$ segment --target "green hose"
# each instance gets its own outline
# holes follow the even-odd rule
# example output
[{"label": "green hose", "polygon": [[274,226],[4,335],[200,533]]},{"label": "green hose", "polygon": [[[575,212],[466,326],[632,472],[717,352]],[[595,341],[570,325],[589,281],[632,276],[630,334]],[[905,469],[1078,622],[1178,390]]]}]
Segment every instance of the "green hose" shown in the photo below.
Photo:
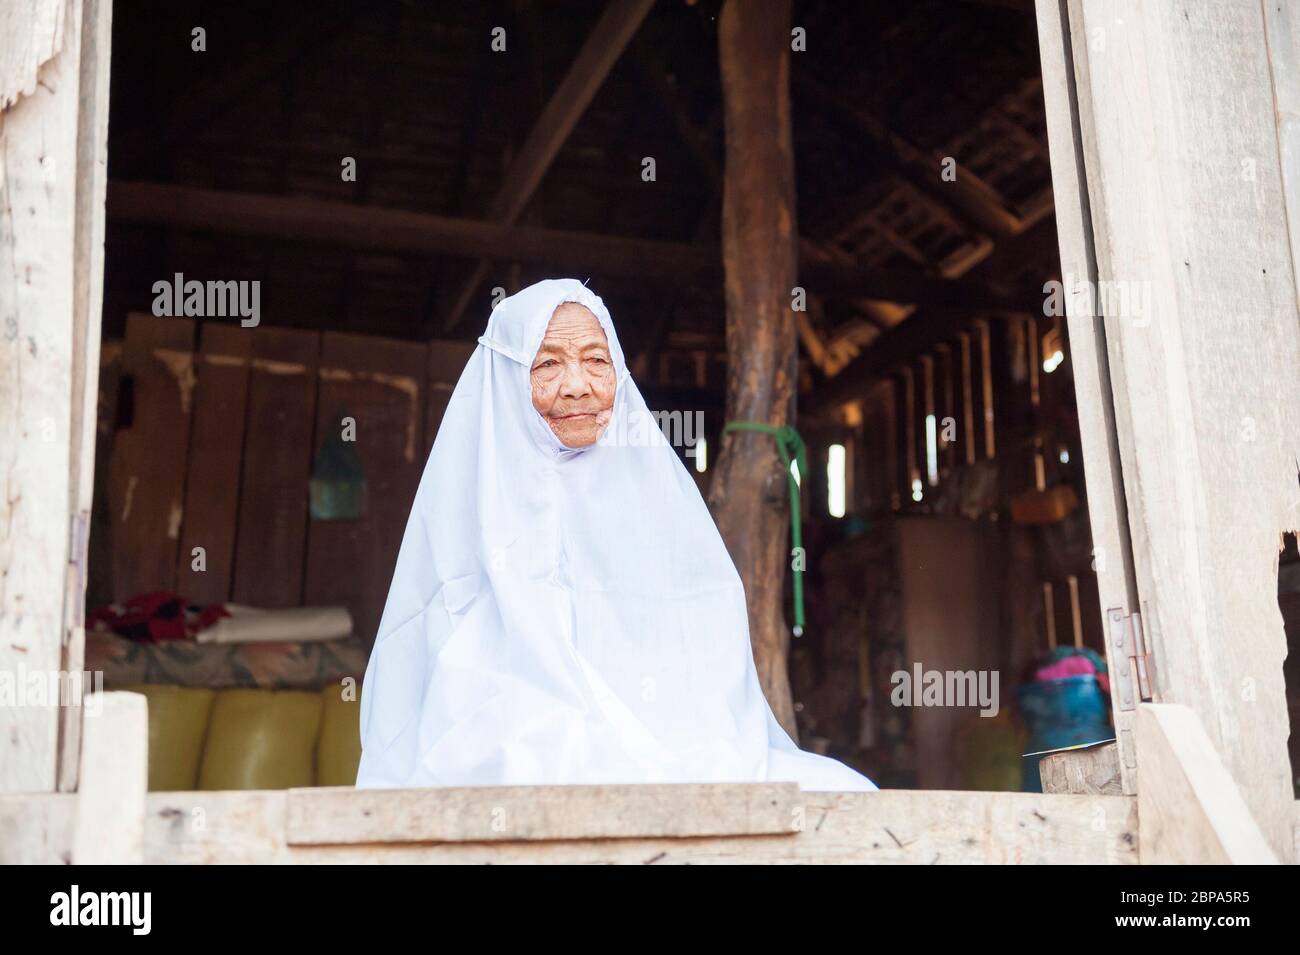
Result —
[{"label": "green hose", "polygon": [[[792,555],[802,549],[800,493],[800,481],[808,479],[809,473],[806,456],[806,446],[802,438],[792,425],[777,426],[754,421],[738,420],[727,422],[724,426],[723,433],[734,431],[749,431],[770,434],[775,438],[779,455],[786,472],[790,494],[791,531]],[[793,636],[798,637],[803,634],[805,622],[803,592],[803,570],[801,561],[799,567],[792,564],[794,619]],[[799,482],[795,478],[791,469],[792,458],[798,462]]]}]

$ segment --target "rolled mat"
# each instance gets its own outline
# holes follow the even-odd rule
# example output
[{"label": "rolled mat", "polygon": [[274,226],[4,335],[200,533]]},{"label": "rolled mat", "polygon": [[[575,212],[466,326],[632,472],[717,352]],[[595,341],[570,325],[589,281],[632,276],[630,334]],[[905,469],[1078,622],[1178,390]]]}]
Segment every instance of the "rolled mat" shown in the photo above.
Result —
[{"label": "rolled mat", "polygon": [[213,706],[199,777],[199,790],[281,789],[314,785],[316,745],[322,717],[322,698],[318,692],[228,689],[218,691]]},{"label": "rolled mat", "polygon": [[346,608],[337,606],[266,609],[230,604],[225,607],[231,615],[198,632],[194,639],[200,643],[301,642],[340,639],[352,634],[353,622]]}]

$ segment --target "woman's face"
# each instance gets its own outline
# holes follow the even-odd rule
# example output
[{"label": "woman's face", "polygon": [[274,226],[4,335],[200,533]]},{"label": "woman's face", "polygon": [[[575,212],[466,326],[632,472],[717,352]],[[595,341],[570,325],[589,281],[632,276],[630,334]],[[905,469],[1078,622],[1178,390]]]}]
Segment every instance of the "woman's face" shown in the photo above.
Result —
[{"label": "woman's face", "polygon": [[576,448],[592,445],[598,440],[610,420],[615,393],[616,377],[607,338],[595,315],[583,305],[568,301],[555,309],[533,363],[530,374],[533,406],[543,417],[553,432],[566,446]]}]

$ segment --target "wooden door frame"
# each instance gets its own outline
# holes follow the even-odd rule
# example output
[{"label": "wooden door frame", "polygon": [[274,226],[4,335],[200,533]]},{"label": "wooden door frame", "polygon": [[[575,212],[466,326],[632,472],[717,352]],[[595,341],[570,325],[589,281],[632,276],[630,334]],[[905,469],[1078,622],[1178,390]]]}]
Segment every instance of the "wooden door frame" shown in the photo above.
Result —
[{"label": "wooden door frame", "polygon": [[[1136,785],[1130,739],[1169,739],[1165,763],[1186,769],[1203,754],[1230,800],[1235,785],[1273,853],[1292,859],[1294,822],[1280,666],[1284,645],[1275,597],[1277,558],[1267,547],[1284,529],[1300,525],[1293,442],[1300,433],[1300,330],[1291,235],[1283,209],[1298,202],[1294,168],[1284,177],[1279,151],[1294,145],[1295,25],[1246,2],[1183,10],[1164,2],[1133,7],[1116,0],[1037,0],[1063,268],[1091,281],[1118,279],[1121,263],[1153,283],[1157,312],[1167,320],[1154,337],[1119,316],[1077,310],[1069,317],[1078,385],[1103,605],[1142,610],[1152,622],[1161,700],[1185,704],[1186,714],[1167,724],[1150,708],[1117,714],[1129,788]],[[0,69],[3,100],[7,190],[47,206],[15,219],[0,248],[19,264],[33,263],[33,288],[11,290],[13,320],[0,364],[0,422],[14,438],[15,471],[7,501],[10,536],[0,543],[0,565],[27,569],[11,576],[3,610],[0,663],[80,669],[84,643],[82,624],[103,270],[104,191],[111,0],[38,0]],[[50,792],[76,788],[77,839],[118,825],[109,802],[89,799],[105,779],[143,797],[143,705],[137,696],[116,694],[137,757],[127,775],[100,759],[109,744],[81,747],[82,713],[76,706],[24,713],[0,712],[0,790],[38,795],[0,799],[10,818],[52,818],[74,805]],[[1269,324],[1213,335],[1202,313],[1227,301]],[[1260,439],[1225,459],[1214,428],[1230,434],[1246,416]],[[1194,158],[1186,151],[1199,113],[1217,122]],[[938,795],[862,795],[864,813],[880,799],[919,807]],[[1142,788],[1155,812],[1177,781],[1162,776]],[[1015,794],[970,795],[983,807],[1028,804]],[[1223,170],[1249,158],[1252,176],[1243,187]],[[80,858],[120,855],[125,849],[88,843]],[[1212,254],[1177,259],[1184,246],[1199,254],[1209,233],[1218,237]],[[1213,374],[1226,368],[1237,388],[1215,389]],[[1229,216],[1244,249],[1227,243],[1223,224]],[[1176,806],[1195,803],[1205,787],[1192,784]],[[1203,189],[1210,169],[1219,171],[1221,192]],[[1243,680],[1263,686],[1247,700]],[[1183,732],[1189,718],[1207,733]],[[1192,69],[1199,83],[1176,85]],[[1179,464],[1161,469],[1161,451]],[[237,800],[286,798],[252,793]],[[1221,102],[1235,107],[1228,123]]]},{"label": "wooden door frame", "polygon": [[[86,554],[93,475],[102,298],[111,0],[39,0],[5,24],[13,33],[0,38],[0,108],[0,182],[11,214],[0,233],[0,256],[11,282],[0,290],[0,433],[7,448],[4,485],[6,534],[0,541],[0,565],[7,582],[0,590],[0,666],[15,682],[20,674],[54,675],[59,688],[78,686],[65,678],[83,673]],[[0,792],[76,789],[82,724],[79,696],[68,706],[0,706]]]},{"label": "wooden door frame", "polygon": [[[1284,213],[1300,199],[1295,169],[1282,173],[1277,117],[1295,116],[1295,69],[1296,27],[1247,0],[1221,4],[1125,3],[1120,0],[1036,0],[1059,238],[1101,605],[1125,613],[1140,611],[1157,669],[1155,700],[1182,704],[1194,711],[1274,852],[1284,861],[1294,860],[1294,800],[1286,741],[1289,724],[1281,666],[1287,648],[1275,591],[1282,532],[1300,525],[1296,462],[1300,452],[1300,323],[1295,272],[1296,222]],[[1136,710],[1121,710],[1113,693],[1124,792],[1137,792]],[[1106,285],[1138,293],[1138,309],[1083,296]],[[1106,629],[1113,680],[1126,678]]]}]

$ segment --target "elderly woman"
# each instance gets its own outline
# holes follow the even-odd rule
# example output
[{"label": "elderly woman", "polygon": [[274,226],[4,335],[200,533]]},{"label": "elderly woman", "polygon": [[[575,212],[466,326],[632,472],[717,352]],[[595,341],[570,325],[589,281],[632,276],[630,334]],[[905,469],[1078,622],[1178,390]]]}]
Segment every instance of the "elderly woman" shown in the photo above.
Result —
[{"label": "elderly woman", "polygon": [[362,689],[360,787],[789,780],[808,790],[875,790],[873,782],[838,761],[799,750],[774,717],[759,684],[750,645],[743,585],[695,484],[659,432],[654,440],[629,440],[651,416],[627,369],[610,316],[600,298],[574,279],[541,281],[500,302],[456,386],[418,488]]}]

